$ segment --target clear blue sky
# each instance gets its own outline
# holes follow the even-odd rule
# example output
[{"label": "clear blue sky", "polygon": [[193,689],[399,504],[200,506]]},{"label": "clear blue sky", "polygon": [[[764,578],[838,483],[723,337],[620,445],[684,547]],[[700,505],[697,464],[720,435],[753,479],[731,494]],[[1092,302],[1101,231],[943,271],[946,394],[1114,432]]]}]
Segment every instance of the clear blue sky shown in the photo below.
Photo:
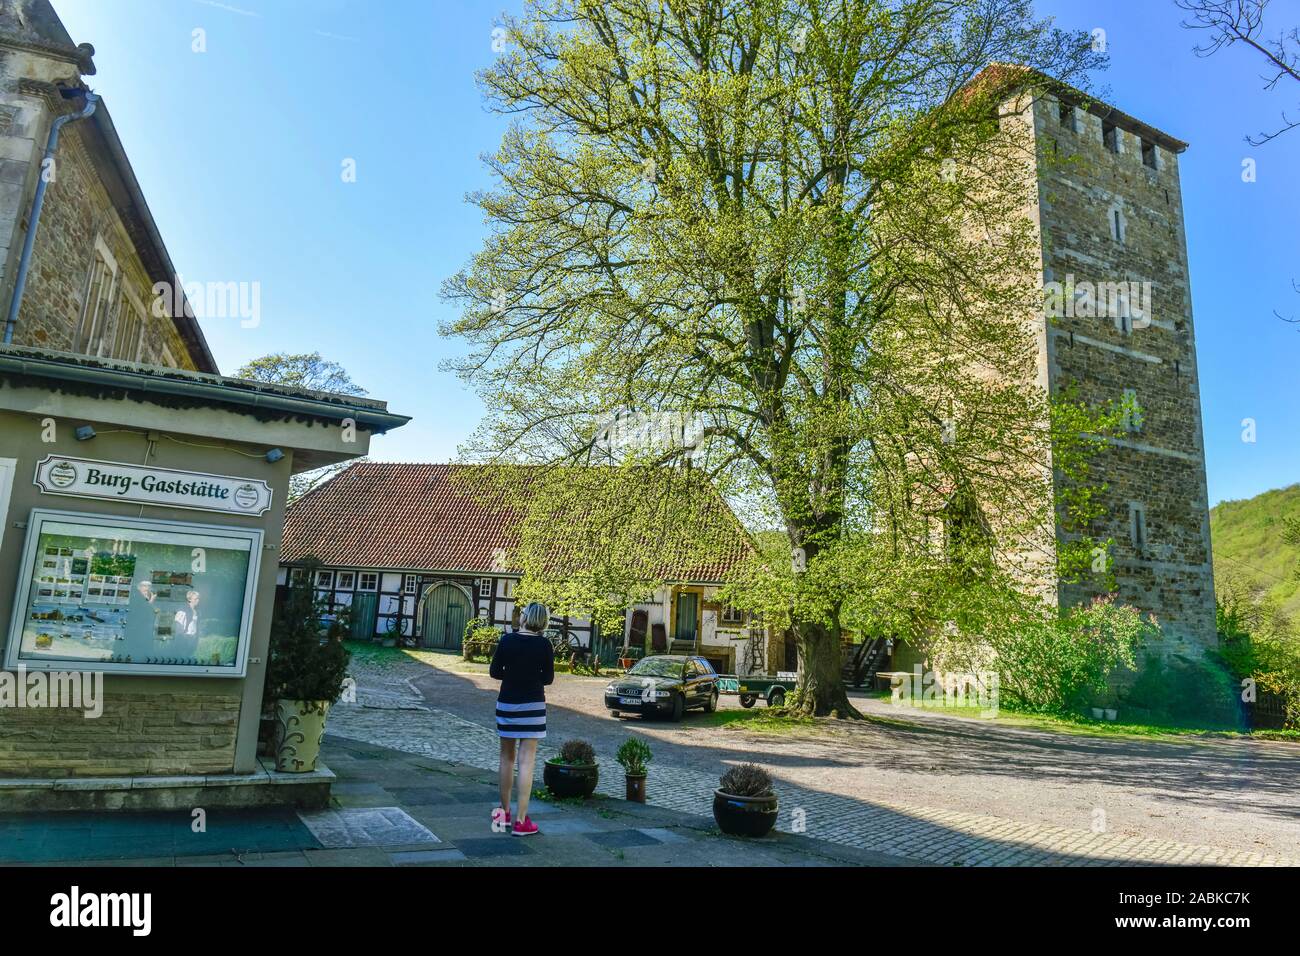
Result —
[{"label": "clear blue sky", "polygon": [[[105,98],[175,263],[186,281],[260,281],[262,325],[244,330],[237,320],[208,319],[203,327],[223,372],[267,352],[317,350],[345,365],[358,383],[415,421],[372,445],[376,459],[448,461],[479,419],[480,404],[439,362],[462,347],[437,335],[438,322],[449,315],[437,289],[479,246],[483,225],[463,194],[489,184],[478,156],[496,145],[504,123],[484,111],[472,74],[490,61],[493,15],[516,0],[53,0],[73,38],[96,45],[94,88]],[[1038,0],[1038,9],[1070,27],[1105,29],[1112,66],[1097,78],[1113,104],[1192,144],[1181,158],[1211,503],[1300,481],[1300,331],[1274,318],[1273,309],[1300,316],[1300,297],[1290,286],[1300,279],[1300,129],[1257,149],[1242,137],[1272,126],[1285,106],[1295,115],[1300,89],[1262,92],[1260,63],[1242,48],[1198,60],[1172,0]],[[1300,2],[1275,0],[1271,14],[1278,27],[1300,24]],[[1242,183],[1241,163],[1256,158],[1258,182]],[[1257,442],[1241,441],[1243,418],[1257,420]],[[207,53],[191,52],[193,29],[205,29]],[[342,182],[342,163],[355,159],[357,182]]]}]

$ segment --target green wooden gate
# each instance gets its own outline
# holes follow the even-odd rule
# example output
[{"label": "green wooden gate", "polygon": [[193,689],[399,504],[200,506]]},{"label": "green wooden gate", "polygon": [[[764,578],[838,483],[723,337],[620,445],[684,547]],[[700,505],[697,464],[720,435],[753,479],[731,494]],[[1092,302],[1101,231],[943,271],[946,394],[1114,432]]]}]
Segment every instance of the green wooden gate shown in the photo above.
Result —
[{"label": "green wooden gate", "polygon": [[376,637],[378,594],[369,592],[358,592],[353,595],[351,607],[350,630],[350,636],[355,640],[371,641]]},{"label": "green wooden gate", "polygon": [[422,646],[456,650],[461,648],[465,624],[473,614],[472,604],[460,588],[449,584],[442,584],[432,587],[426,597],[421,640]]}]

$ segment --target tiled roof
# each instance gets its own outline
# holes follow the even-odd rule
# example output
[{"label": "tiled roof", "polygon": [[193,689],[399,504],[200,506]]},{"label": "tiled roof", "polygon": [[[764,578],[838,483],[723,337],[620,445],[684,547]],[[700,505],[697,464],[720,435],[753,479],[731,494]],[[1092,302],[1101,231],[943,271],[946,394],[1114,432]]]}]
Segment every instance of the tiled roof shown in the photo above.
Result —
[{"label": "tiled roof", "polygon": [[[497,569],[494,560],[500,548],[508,550],[518,545],[521,512],[509,506],[485,504],[473,489],[487,486],[489,468],[470,465],[357,462],[291,505],[286,515],[281,561],[289,565],[313,556],[327,566],[430,571],[489,572]],[[656,572],[663,580],[702,583],[719,581],[747,555],[752,545],[721,498],[714,495],[699,507],[700,518],[683,533],[710,535],[720,546],[705,566],[688,567],[685,559],[669,557],[674,549],[662,541],[657,549],[667,563]]]}]

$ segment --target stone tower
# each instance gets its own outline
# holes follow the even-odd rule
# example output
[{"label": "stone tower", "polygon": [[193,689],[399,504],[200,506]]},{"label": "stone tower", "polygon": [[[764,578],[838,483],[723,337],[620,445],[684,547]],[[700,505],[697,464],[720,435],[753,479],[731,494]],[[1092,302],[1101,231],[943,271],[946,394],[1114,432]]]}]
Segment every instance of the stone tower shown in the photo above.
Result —
[{"label": "stone tower", "polygon": [[[1107,516],[1091,528],[1095,539],[1114,539],[1110,557],[1120,600],[1157,616],[1164,633],[1162,652],[1197,657],[1215,642],[1215,606],[1198,373],[1178,161],[1187,144],[1082,93],[1058,85],[1056,95],[1023,96],[1003,110],[1033,129],[1037,177],[1036,217],[1047,306],[1037,321],[1041,383],[1055,395],[1069,389],[1090,404],[1131,395],[1140,409],[1094,463],[1093,478],[1107,486],[1103,496]],[[1086,601],[1100,590],[1061,582],[1051,590],[1062,607]]]}]

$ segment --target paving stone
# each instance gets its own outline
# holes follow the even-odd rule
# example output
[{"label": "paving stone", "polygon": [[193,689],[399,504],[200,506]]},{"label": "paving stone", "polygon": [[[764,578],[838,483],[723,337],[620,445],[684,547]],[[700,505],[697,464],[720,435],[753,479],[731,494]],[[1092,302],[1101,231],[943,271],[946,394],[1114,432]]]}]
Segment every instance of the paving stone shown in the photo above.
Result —
[{"label": "paving stone", "polygon": [[299,813],[301,819],[323,846],[331,848],[369,846],[391,846],[401,844],[438,843],[440,839],[398,806],[375,808],[349,808]]},{"label": "paving stone", "polygon": [[525,840],[541,841],[543,837],[519,838],[503,834],[492,837],[460,839],[456,841],[456,847],[467,857],[481,859],[531,855],[532,851],[525,844]]},{"label": "paving stone", "polygon": [[[1001,865],[1039,865],[1053,857],[1081,865],[1158,864],[1187,859],[1201,847],[1131,836],[1118,844],[1110,835],[927,807],[863,802],[777,781],[782,808],[777,829],[789,832],[794,825],[793,808],[804,809],[805,835],[845,847],[904,857],[915,863],[978,865],[992,857]],[[350,739],[350,752],[361,755],[367,743],[456,764],[450,772],[494,784],[500,746],[486,710],[483,724],[425,705],[409,681],[429,669],[415,661],[382,670],[354,664],[353,673],[362,689],[379,700],[401,702],[404,712],[398,722],[388,710],[340,704],[331,711],[330,734]],[[649,804],[710,819],[716,775],[655,761],[647,790]],[[623,780],[613,773],[599,783],[597,791],[624,806]],[[1264,855],[1223,855],[1216,861],[1223,865],[1263,865]],[[556,750],[543,740],[534,777],[539,780],[544,760]],[[1266,861],[1295,866],[1295,861],[1270,859]],[[534,812],[540,823],[545,813],[540,806]]]}]

